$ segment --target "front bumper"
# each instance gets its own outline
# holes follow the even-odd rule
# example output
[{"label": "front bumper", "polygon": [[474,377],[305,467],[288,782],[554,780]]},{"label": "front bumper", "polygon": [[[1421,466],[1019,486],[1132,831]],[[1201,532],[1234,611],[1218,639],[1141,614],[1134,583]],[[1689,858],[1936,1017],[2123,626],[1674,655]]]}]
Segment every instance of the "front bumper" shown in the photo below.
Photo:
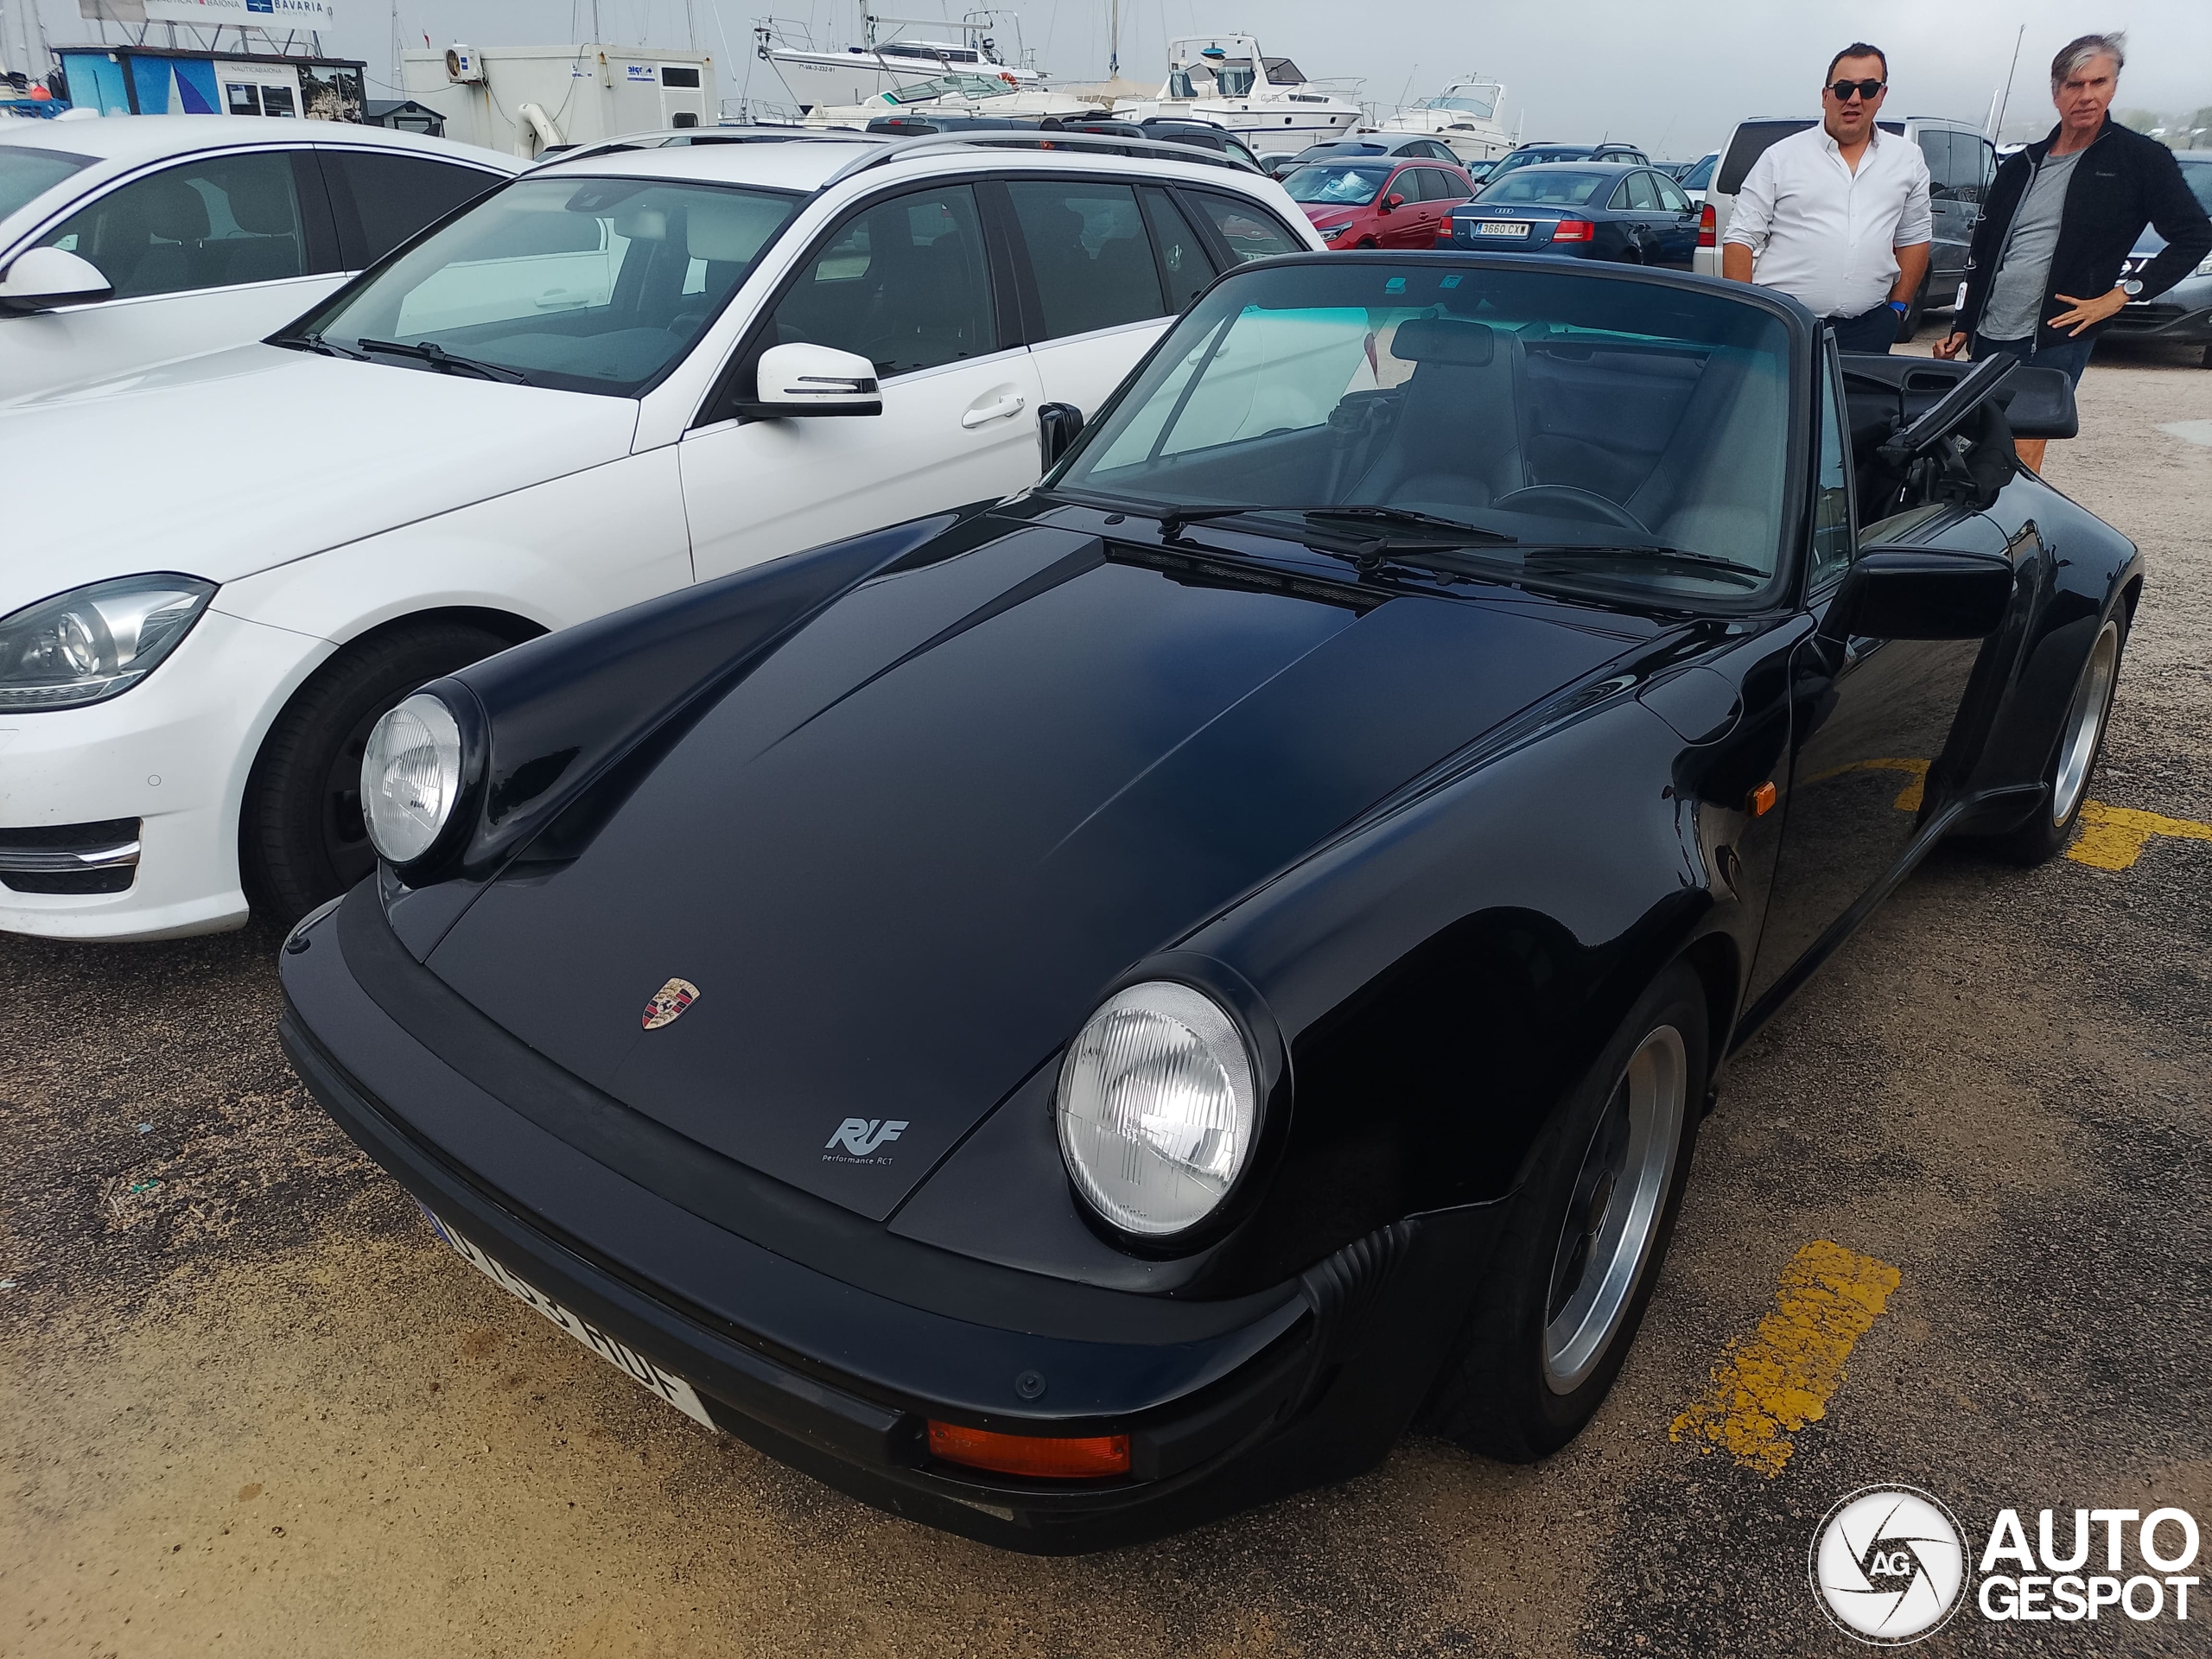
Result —
[{"label": "front bumper", "polygon": [[[86,940],[152,940],[237,928],[249,915],[238,864],[238,817],[255,744],[284,698],[331,649],[326,641],[208,610],[172,656],[140,684],[107,701],[76,709],[0,713],[0,869],[50,875],[31,855],[63,850],[117,855],[100,868],[128,875],[122,882],[0,881],[0,931]],[[134,823],[130,836],[75,833]],[[122,862],[119,849],[135,843],[135,855]]]},{"label": "front bumper", "polygon": [[[2212,293],[2199,296],[2195,306],[2176,300],[2175,291],[2156,301],[2131,302],[2110,320],[2105,330],[2108,336],[2133,340],[2152,340],[2185,343],[2212,343]],[[2212,289],[2212,278],[2196,285]]]},{"label": "front bumper", "polygon": [[[1314,1484],[1348,1477],[1379,1461],[1416,1411],[1471,1295],[1496,1215],[1488,1206],[1398,1222],[1265,1294],[1209,1305],[1067,1284],[876,1233],[868,1248],[900,1254],[903,1282],[923,1288],[903,1300],[765,1247],[593,1159],[472,1083],[385,1011],[355,970],[389,976],[397,950],[370,882],[298,931],[283,959],[286,1050],[323,1108],[426,1207],[513,1272],[695,1388],[720,1427],[877,1507],[996,1545],[1039,1554],[1072,1553],[1157,1536]],[[1010,1433],[1129,1434],[1131,1474],[1104,1481],[1048,1482],[994,1475],[931,1459],[925,1425],[931,1418]],[[823,1204],[824,1227],[851,1230],[853,1217]],[[1033,1400],[1016,1391],[1022,1377],[1046,1384]]]}]

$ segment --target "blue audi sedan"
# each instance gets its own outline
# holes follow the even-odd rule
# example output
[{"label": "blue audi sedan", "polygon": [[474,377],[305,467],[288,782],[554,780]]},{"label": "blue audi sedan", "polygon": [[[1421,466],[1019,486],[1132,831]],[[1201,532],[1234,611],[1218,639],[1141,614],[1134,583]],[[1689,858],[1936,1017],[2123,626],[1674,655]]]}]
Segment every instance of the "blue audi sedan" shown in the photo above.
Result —
[{"label": "blue audi sedan", "polygon": [[1528,166],[1496,179],[1452,215],[1450,235],[1437,245],[1490,251],[1539,253],[1655,266],[1692,267],[1697,240],[1700,213],[1675,181],[1650,165],[1567,162]]}]

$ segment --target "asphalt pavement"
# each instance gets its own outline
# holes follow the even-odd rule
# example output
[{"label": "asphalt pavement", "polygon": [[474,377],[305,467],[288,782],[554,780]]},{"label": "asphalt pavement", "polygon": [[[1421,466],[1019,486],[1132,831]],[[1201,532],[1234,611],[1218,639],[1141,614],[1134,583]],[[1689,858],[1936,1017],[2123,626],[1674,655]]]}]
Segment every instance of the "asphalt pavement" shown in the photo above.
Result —
[{"label": "asphalt pavement", "polygon": [[[2126,658],[2090,837],[2032,872],[1942,849],[1726,1072],[1666,1272],[1622,1382],[1587,1433],[1541,1466],[1507,1469],[1415,1437],[1371,1475],[1152,1546],[1065,1561],[1012,1557],[883,1516],[695,1426],[522,1307],[435,1243],[411,1204],[313,1107],[279,1052],[270,931],[129,948],[0,942],[0,1656],[696,1655],[1836,1655],[1860,1650],[1829,1625],[1808,1585],[1808,1549],[1822,1516],[1854,1488],[1905,1482],[1940,1497],[1978,1551],[1999,1510],[2100,1508],[2189,1510],[2212,1541],[2212,378],[2189,349],[2103,351],[2082,389],[2082,437],[2051,446],[2049,475],[2144,546],[2152,577]],[[1919,1649],[1929,1654],[2212,1653],[2212,1551],[2189,1619],[1993,1624],[1969,1605]]]}]

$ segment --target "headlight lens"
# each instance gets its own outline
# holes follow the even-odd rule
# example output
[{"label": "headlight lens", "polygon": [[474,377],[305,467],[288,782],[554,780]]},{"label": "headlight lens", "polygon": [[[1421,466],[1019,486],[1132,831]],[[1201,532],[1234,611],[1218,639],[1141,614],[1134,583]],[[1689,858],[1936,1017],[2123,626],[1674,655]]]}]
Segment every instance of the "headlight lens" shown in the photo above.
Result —
[{"label": "headlight lens", "polygon": [[361,796],[369,836],[379,855],[397,865],[410,862],[429,850],[452,814],[461,788],[461,735],[455,718],[440,697],[418,691],[386,713],[371,730],[362,763]]},{"label": "headlight lens", "polygon": [[1211,997],[1182,984],[1153,981],[1124,990],[1106,1001],[1084,1025],[1063,1064],[1055,1104],[1063,1156],[1082,1197],[1109,1224],[1132,1235],[1159,1236],[1184,1231],[1217,1208],[1241,1171],[1253,1144],[1257,1114],[1254,1071],[1238,1027]]},{"label": "headlight lens", "polygon": [[2196,269],[2195,274],[2200,276],[2212,276],[2212,254],[2208,254]]},{"label": "headlight lens", "polygon": [[116,579],[91,585],[27,607],[0,620],[0,713],[65,709],[99,702],[127,690],[148,675],[190,630],[216,589],[214,584],[193,577],[163,574]]}]

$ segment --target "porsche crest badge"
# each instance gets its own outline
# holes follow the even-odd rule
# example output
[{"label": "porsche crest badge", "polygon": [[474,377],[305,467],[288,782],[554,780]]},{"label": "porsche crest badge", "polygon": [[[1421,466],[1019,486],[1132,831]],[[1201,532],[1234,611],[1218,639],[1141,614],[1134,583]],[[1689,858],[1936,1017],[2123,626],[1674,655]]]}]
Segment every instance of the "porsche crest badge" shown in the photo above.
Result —
[{"label": "porsche crest badge", "polygon": [[696,986],[681,977],[671,977],[655,993],[645,1008],[642,1019],[643,1029],[650,1031],[669,1025],[679,1017],[702,995]]}]

